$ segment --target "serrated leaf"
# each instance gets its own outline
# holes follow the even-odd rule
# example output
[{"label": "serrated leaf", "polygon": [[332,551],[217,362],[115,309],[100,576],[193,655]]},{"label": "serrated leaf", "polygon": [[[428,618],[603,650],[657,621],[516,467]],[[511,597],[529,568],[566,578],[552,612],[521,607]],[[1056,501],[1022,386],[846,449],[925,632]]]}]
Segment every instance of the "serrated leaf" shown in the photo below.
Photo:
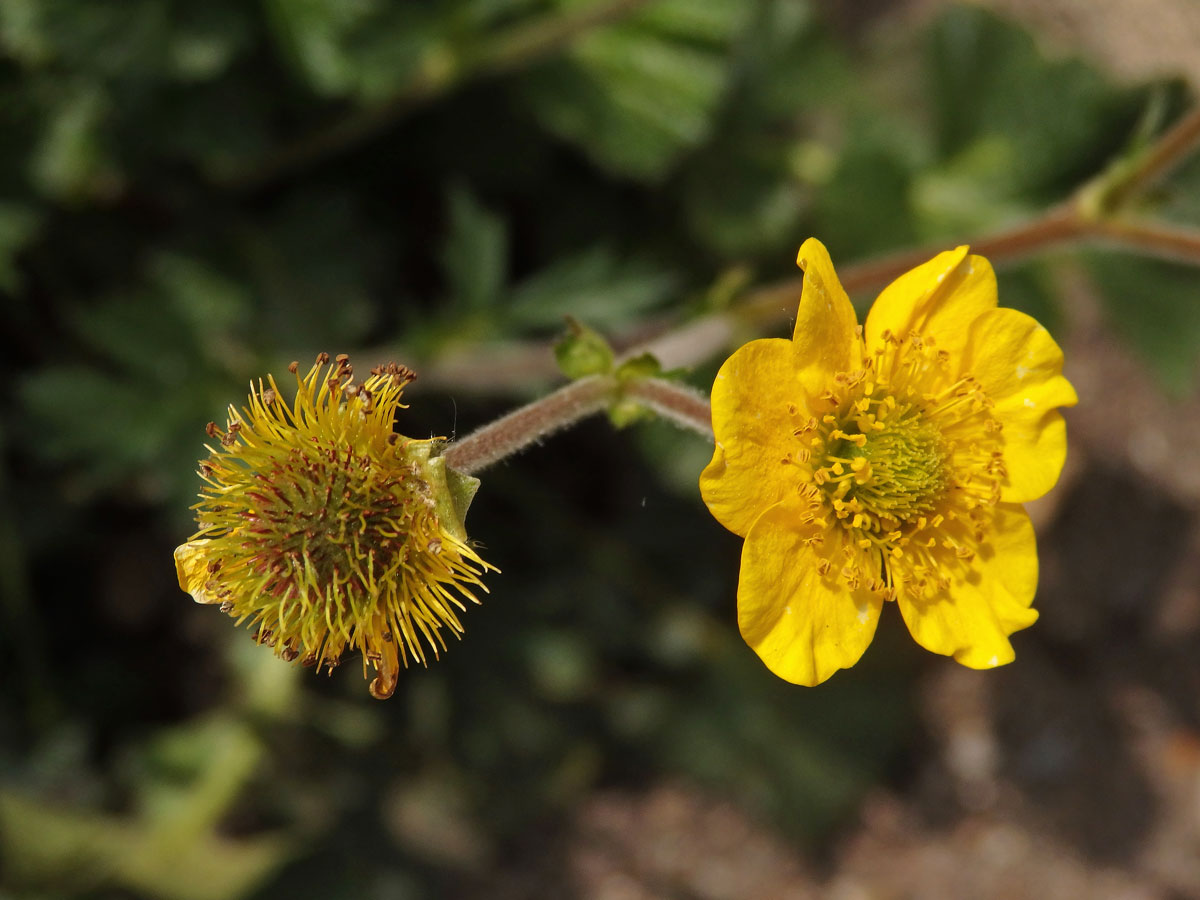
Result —
[{"label": "serrated leaf", "polygon": [[677,275],[646,260],[634,258],[621,259],[609,248],[596,247],[560,261],[522,282],[512,290],[504,313],[515,325],[528,328],[544,328],[560,324],[565,316],[573,316],[604,329],[623,324],[670,299],[680,283]]},{"label": "serrated leaf", "polygon": [[978,138],[993,135],[1012,141],[1015,176],[1023,190],[1047,193],[1067,189],[1098,168],[1118,149],[1135,123],[1141,101],[1136,93],[1111,86],[1098,71],[1074,59],[1049,59],[1042,55],[1027,32],[979,7],[953,7],[934,23],[930,33],[930,85],[937,111],[937,127],[944,155],[953,155]]},{"label": "serrated leaf", "polygon": [[346,34],[369,17],[376,4],[371,0],[269,0],[264,4],[273,35],[297,70],[316,92],[328,95],[344,93],[354,81],[353,62],[346,57],[342,44]]},{"label": "serrated leaf", "polygon": [[548,129],[575,143],[600,164],[616,172],[646,181],[660,181],[685,151],[697,145],[709,135],[730,71],[726,50],[744,21],[745,4],[718,0],[705,15],[676,3],[658,4],[625,23],[592,33],[575,44],[566,59],[539,67],[524,79],[523,90],[536,115]]},{"label": "serrated leaf", "polygon": [[438,11],[415,4],[390,5],[376,0],[269,0],[266,4],[272,33],[296,71],[316,93],[327,96],[358,95],[361,99],[377,100],[396,92],[438,53]]}]

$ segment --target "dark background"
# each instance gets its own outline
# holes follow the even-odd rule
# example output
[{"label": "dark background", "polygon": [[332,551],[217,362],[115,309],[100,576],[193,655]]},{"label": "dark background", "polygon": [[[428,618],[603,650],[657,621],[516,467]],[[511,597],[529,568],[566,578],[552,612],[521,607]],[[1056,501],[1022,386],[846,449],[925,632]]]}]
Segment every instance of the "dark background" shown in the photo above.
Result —
[{"label": "dark background", "polygon": [[[205,424],[244,396],[249,379],[325,351],[352,353],[361,370],[392,358],[418,369],[399,428],[411,436],[462,434],[558,383],[549,346],[566,313],[621,341],[732,306],[749,287],[791,277],[799,242],[818,235],[839,265],[927,242],[953,244],[1034,215],[1168,126],[1190,103],[1200,25],[1191,3],[1160,0],[1141,16],[1117,3],[811,3],[800,0],[262,0],[6,0],[0,7],[0,890],[2,898],[596,898],[1193,896],[1200,892],[1200,530],[1200,408],[1195,400],[1200,288],[1194,269],[1110,252],[1059,249],[1000,270],[1001,302],[1035,313],[1063,341],[1082,405],[1069,415],[1072,453],[1061,487],[1034,508],[1041,544],[1040,623],[1015,638],[1016,664],[981,674],[918,651],[891,608],[863,662],[813,690],[775,680],[737,636],[734,609],[739,541],[710,519],[694,486],[710,448],[665,424],[588,422],[486,473],[467,524],[498,573],[441,662],[405,673],[393,700],[372,701],[355,663],[326,678],[278,662],[214,608],[198,607],[176,587],[170,553],[189,533]],[[1200,164],[1189,164],[1149,199],[1159,216],[1200,225]],[[705,388],[721,358],[704,356],[686,377]]]}]

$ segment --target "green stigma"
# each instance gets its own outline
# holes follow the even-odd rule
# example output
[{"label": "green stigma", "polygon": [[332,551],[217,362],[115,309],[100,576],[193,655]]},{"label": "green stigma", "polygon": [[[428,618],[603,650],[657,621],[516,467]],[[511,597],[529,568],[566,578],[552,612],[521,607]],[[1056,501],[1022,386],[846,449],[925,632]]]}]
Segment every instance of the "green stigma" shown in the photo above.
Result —
[{"label": "green stigma", "polygon": [[864,396],[841,416],[828,418],[833,423],[826,436],[824,451],[816,468],[815,481],[827,493],[839,513],[847,513],[847,520],[871,531],[893,529],[932,511],[944,495],[949,481],[942,434],[917,405],[886,396]]},{"label": "green stigma", "polygon": [[854,440],[843,439],[839,455],[845,454],[854,475],[845,499],[857,499],[867,513],[902,523],[918,515],[929,512],[945,491],[947,480],[940,437],[935,429],[921,422],[917,416],[909,416],[892,422],[884,421],[884,430],[862,434],[866,438],[860,447]]}]

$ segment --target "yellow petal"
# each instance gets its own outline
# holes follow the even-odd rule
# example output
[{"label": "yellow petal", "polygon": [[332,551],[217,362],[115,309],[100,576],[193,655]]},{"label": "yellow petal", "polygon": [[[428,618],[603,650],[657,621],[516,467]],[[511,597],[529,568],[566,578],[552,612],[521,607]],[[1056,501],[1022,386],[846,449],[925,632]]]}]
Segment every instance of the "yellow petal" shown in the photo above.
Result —
[{"label": "yellow petal", "polygon": [[1001,308],[985,313],[973,324],[964,367],[975,376],[996,405],[993,411],[1003,426],[1002,436],[1008,479],[1002,490],[1002,499],[1007,502],[1027,502],[1044,494],[1056,483],[1066,457],[1065,423],[1055,409],[1077,403],[1075,390],[1062,375],[1063,353],[1046,329],[1030,316],[1013,309]]},{"label": "yellow petal", "polygon": [[851,592],[835,580],[821,578],[816,568],[820,558],[803,541],[813,530],[799,521],[804,509],[792,502],[775,506],[760,516],[750,531],[743,550],[738,591],[738,617],[741,634],[772,672],[789,682],[811,686],[823,682],[839,669],[850,667],[858,661],[873,638],[880,613],[881,601],[869,592]]},{"label": "yellow petal", "polygon": [[831,376],[838,372],[854,370],[861,365],[861,342],[857,334],[857,316],[837,276],[826,248],[816,238],[808,238],[800,248],[796,262],[804,271],[803,287],[793,336],[796,364],[800,370],[800,378],[810,396],[818,397],[832,386]]},{"label": "yellow petal", "polygon": [[803,391],[797,379],[791,342],[784,339],[753,340],[735,351],[720,368],[712,389],[712,419],[715,437],[714,457],[700,476],[700,491],[713,516],[732,532],[744,537],[760,514],[796,489],[796,468],[782,461],[799,447],[788,407],[804,410]]},{"label": "yellow petal", "polygon": [[920,645],[933,652],[953,656],[958,662],[973,668],[989,668],[1011,662],[1015,655],[1007,636],[1031,625],[1038,617],[1038,612],[1030,607],[1036,590],[1038,571],[1035,537],[1029,518],[1019,505],[1001,504],[996,509],[990,533],[972,563],[953,578],[948,593],[928,598],[914,598],[901,589],[898,601],[903,616],[913,637]]},{"label": "yellow petal", "polygon": [[865,324],[865,339],[868,353],[884,345],[882,334],[888,330],[901,339],[910,332],[917,332],[926,338],[932,337],[936,345],[958,359],[967,340],[971,323],[980,315],[996,307],[997,299],[996,279],[990,263],[983,257],[968,254],[966,245],[946,251],[899,277],[883,290],[872,306]]},{"label": "yellow petal", "polygon": [[217,599],[206,592],[205,585],[209,579],[207,569],[208,561],[204,552],[204,547],[207,542],[203,540],[194,540],[179,546],[174,553],[178,582],[181,589],[190,594],[197,603],[207,604],[216,603]]}]

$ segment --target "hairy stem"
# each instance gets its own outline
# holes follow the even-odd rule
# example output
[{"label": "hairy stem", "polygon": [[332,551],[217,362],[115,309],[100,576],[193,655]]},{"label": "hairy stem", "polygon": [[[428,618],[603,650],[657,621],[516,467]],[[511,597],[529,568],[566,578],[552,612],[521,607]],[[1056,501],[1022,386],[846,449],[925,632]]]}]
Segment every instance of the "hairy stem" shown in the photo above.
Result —
[{"label": "hairy stem", "polygon": [[682,427],[695,432],[710,440],[714,438],[711,416],[711,408],[707,397],[695,389],[683,384],[658,378],[645,378],[630,381],[623,389],[624,396],[633,398],[662,417]]},{"label": "hairy stem", "polygon": [[521,451],[554,433],[606,408],[617,394],[618,381],[610,375],[595,375],[574,381],[541,398],[515,410],[459,440],[450,444],[443,455],[447,466],[464,474],[472,474]]}]

